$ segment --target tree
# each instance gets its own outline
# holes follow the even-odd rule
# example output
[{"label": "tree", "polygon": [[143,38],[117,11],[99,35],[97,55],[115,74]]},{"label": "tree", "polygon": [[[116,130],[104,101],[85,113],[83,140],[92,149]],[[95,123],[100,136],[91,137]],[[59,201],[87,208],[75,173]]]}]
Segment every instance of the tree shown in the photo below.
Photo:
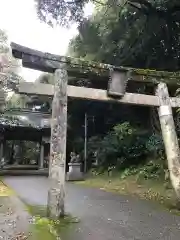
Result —
[{"label": "tree", "polygon": [[18,60],[12,57],[11,51],[8,44],[8,38],[5,32],[1,30],[0,31],[0,85],[6,92],[10,90],[10,91],[15,90],[18,83],[23,80],[18,74],[20,65]]},{"label": "tree", "polygon": [[[94,59],[94,53],[98,50],[97,55],[101,54],[100,59],[110,63],[114,62],[121,65],[126,65],[138,67],[173,70],[179,69],[180,61],[179,51],[180,49],[179,39],[180,17],[179,18],[180,5],[177,0],[127,0],[116,1],[102,0],[91,0],[90,2],[95,4],[96,8],[95,19],[90,21],[84,18],[83,9],[87,2],[86,0],[78,1],[70,1],[60,0],[56,1],[36,0],[37,4],[37,9],[39,17],[47,22],[55,22],[59,24],[70,23],[74,21],[78,22],[80,34],[77,42],[87,41],[86,34],[88,30],[86,28],[90,29],[91,37],[88,33],[88,41],[92,41],[97,32],[99,37],[94,38],[97,40],[92,53],[87,46],[85,50],[89,51],[88,55],[90,59]],[[97,56],[94,60],[99,59]],[[114,22],[116,26],[112,26]],[[110,46],[106,43],[111,43]],[[158,60],[161,56],[161,61]],[[118,61],[113,60],[118,58]]]},{"label": "tree", "polygon": [[12,73],[17,74],[19,69],[19,61],[12,57],[12,55],[10,49],[8,45],[8,38],[5,32],[1,30],[0,31],[0,62],[1,72],[8,73]]},{"label": "tree", "polygon": [[152,14],[148,15],[144,14],[138,9],[128,5],[123,10],[112,7],[106,9],[106,5],[99,8],[90,19],[83,21],[79,26],[79,35],[71,41],[69,52],[72,56],[84,58],[88,60],[92,60],[109,63],[116,65],[132,66],[139,68],[153,68],[163,70],[175,70],[179,69],[179,58],[180,60],[179,51],[180,47],[179,42],[180,31],[178,21],[171,25],[166,19],[162,18],[157,14]]},{"label": "tree", "polygon": [[86,0],[74,0],[70,1],[60,0],[56,1],[50,0],[52,1],[46,0],[35,0],[37,9],[37,13],[40,19],[46,22],[51,25],[55,22],[61,25],[69,25],[69,23],[76,21],[80,22],[82,19],[83,13],[83,9],[86,3],[90,1]]},{"label": "tree", "polygon": [[[26,96],[20,95],[21,101],[22,103],[23,99],[25,101],[24,104],[28,107],[34,110],[36,110],[44,112],[51,112],[52,97],[42,96],[36,96],[38,95],[30,96]],[[54,82],[53,78],[53,74],[47,73],[43,73],[35,80],[35,84],[36,83],[53,84]]]},{"label": "tree", "polygon": [[6,34],[4,31],[0,30],[0,88],[1,94],[0,92],[1,102],[1,111],[5,110],[4,109],[4,101],[7,100],[8,92],[17,90],[17,84],[23,79],[18,75],[19,65],[19,61],[12,57],[12,56],[8,43],[8,39]]},{"label": "tree", "polygon": [[6,104],[6,109],[17,108],[21,109],[22,108],[26,108],[27,106],[27,102],[31,99],[26,95],[24,95],[13,93],[11,97],[8,100]]},{"label": "tree", "polygon": [[174,21],[179,21],[179,16],[180,6],[178,0],[133,0],[89,0],[68,0],[70,1],[62,0],[53,1],[45,0],[35,0],[37,9],[38,16],[44,21],[52,25],[54,21],[59,24],[63,25],[64,24],[72,23],[74,21],[78,23],[84,21],[84,8],[86,4],[90,2],[98,6],[103,6],[107,8],[111,7],[115,7],[121,9],[122,9],[128,5],[139,11],[144,15],[158,16],[164,19],[171,19]]}]

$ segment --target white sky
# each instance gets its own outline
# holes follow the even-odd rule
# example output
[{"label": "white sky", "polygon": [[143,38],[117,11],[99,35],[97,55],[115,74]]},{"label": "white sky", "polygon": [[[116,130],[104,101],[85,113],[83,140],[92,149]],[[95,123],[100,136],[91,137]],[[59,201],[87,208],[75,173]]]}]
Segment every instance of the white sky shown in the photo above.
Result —
[{"label": "white sky", "polygon": [[[0,0],[0,29],[5,30],[8,35],[10,41],[12,41],[22,45],[42,51],[61,55],[65,55],[67,50],[68,44],[70,39],[77,34],[76,26],[73,26],[69,29],[65,29],[58,27],[53,29],[46,24],[39,21],[37,17],[34,2],[34,0]],[[21,74],[26,81],[33,81],[39,76],[40,72],[33,70],[23,68]],[[88,6],[86,9],[86,15],[92,13],[92,6]]]}]

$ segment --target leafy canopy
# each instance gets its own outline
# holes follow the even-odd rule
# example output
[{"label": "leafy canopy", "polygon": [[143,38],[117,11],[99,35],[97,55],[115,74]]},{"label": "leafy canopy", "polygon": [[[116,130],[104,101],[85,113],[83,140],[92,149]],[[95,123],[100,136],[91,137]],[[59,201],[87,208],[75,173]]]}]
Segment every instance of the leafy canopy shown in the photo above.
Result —
[{"label": "leafy canopy", "polygon": [[[125,0],[93,0],[89,1],[85,0],[70,0],[72,1],[59,0],[55,1],[51,0],[36,0],[38,16],[43,20],[51,24],[56,23],[63,25],[68,25],[74,22],[78,22],[79,34],[70,44],[69,54],[76,57],[119,65],[130,66],[141,68],[153,68],[161,70],[178,70],[180,65],[180,14],[180,3],[176,0]],[[84,8],[88,1],[95,4],[95,9],[94,14],[88,19],[84,17]]]},{"label": "leafy canopy", "polygon": [[97,6],[103,6],[107,8],[114,7],[123,9],[124,7],[128,5],[138,10],[145,15],[157,15],[162,18],[166,19],[169,18],[173,18],[174,21],[179,21],[179,17],[180,5],[178,0],[120,0],[65,0],[35,0],[37,9],[38,16],[44,21],[50,24],[52,24],[55,22],[62,25],[73,22],[82,22],[84,15],[84,8],[87,3],[93,3]]}]

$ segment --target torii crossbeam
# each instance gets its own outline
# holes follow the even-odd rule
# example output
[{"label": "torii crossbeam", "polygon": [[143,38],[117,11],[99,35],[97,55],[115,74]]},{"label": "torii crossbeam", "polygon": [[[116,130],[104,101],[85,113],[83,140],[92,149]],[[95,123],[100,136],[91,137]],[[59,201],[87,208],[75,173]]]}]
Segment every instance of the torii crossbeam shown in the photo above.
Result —
[{"label": "torii crossbeam", "polygon": [[157,84],[158,83],[163,82],[167,84],[176,84],[174,85],[180,84],[180,72],[172,72],[151,70],[130,68],[126,67],[119,66],[115,66],[108,64],[92,62],[85,61],[80,59],[57,55],[49,53],[45,53],[11,42],[12,53],[15,58],[22,59],[22,63],[24,67],[47,72],[54,73],[56,69],[58,69],[60,63],[66,63],[67,65],[68,76],[72,76],[86,78],[90,79],[94,78],[98,78],[98,79],[103,81],[107,81],[109,74],[109,69],[115,69],[121,71],[131,71],[132,75],[132,79],[131,80],[143,82],[149,82]]}]

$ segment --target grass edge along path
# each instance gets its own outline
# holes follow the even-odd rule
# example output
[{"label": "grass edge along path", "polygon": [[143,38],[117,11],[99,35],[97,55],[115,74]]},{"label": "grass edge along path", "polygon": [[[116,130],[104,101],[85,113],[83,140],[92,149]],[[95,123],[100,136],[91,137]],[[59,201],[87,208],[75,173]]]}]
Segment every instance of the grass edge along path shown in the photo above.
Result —
[{"label": "grass edge along path", "polygon": [[12,190],[14,189],[12,189],[3,182],[3,179],[0,178],[0,197],[6,197],[14,195],[16,195],[16,193]]},{"label": "grass edge along path", "polygon": [[65,215],[64,218],[54,221],[47,218],[46,216],[47,208],[44,206],[32,205],[28,205],[26,204],[28,211],[35,219],[35,227],[33,231],[37,238],[38,239],[49,240],[53,240],[55,239],[60,240],[61,238],[61,234],[63,231],[67,231],[71,225],[71,224],[80,222],[78,221],[80,220],[76,218],[71,216],[72,215]]},{"label": "grass edge along path", "polygon": [[57,234],[52,225],[48,219],[44,217],[43,218],[39,216],[33,215],[26,203],[20,199],[14,190],[3,182],[3,178],[0,178],[0,198],[3,197],[11,197],[16,196],[22,203],[25,211],[26,211],[31,215],[33,220],[31,221],[34,223],[30,223],[29,226],[29,231],[30,233],[28,237],[29,240],[49,240],[53,240],[57,239],[60,240],[60,238],[58,238]]},{"label": "grass edge along path", "polygon": [[60,238],[57,234],[57,233],[54,228],[50,221],[46,218],[42,218],[37,216],[33,216],[34,220],[34,221],[30,228],[31,234],[31,238],[30,236],[29,240],[56,240],[54,239],[60,240]]}]

